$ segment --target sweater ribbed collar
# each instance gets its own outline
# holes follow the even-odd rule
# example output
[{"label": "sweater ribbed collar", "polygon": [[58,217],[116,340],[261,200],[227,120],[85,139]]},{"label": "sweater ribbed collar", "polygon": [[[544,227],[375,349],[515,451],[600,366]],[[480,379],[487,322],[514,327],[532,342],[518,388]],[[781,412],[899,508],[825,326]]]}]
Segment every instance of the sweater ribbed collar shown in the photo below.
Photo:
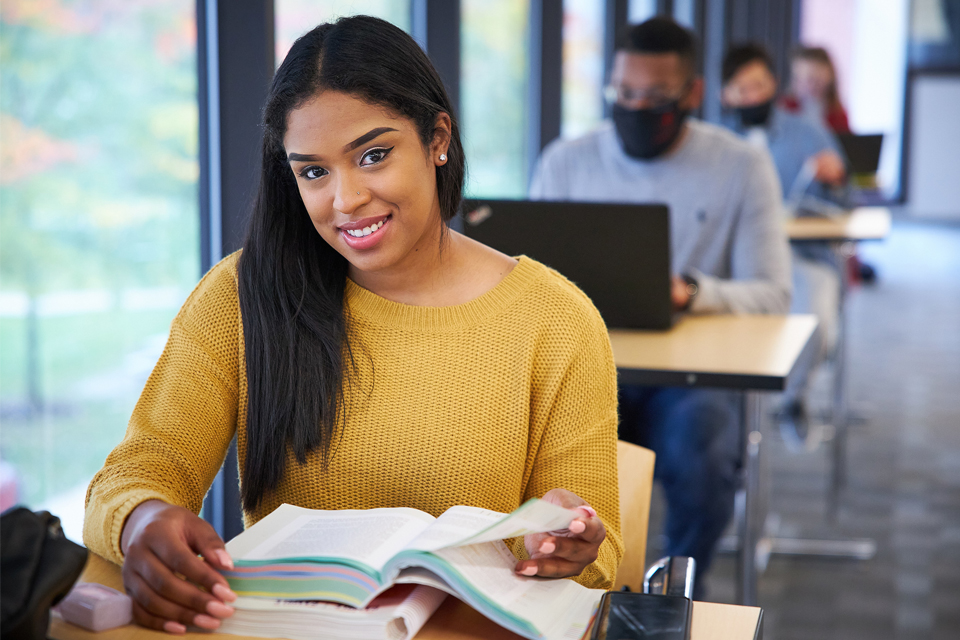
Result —
[{"label": "sweater ribbed collar", "polygon": [[414,330],[422,332],[444,332],[461,330],[475,326],[505,310],[533,284],[543,277],[547,270],[543,265],[525,256],[520,256],[517,264],[505,278],[493,288],[471,301],[457,305],[442,307],[415,306],[391,301],[363,288],[347,277],[345,295],[346,309],[355,320],[360,320],[384,326]]}]

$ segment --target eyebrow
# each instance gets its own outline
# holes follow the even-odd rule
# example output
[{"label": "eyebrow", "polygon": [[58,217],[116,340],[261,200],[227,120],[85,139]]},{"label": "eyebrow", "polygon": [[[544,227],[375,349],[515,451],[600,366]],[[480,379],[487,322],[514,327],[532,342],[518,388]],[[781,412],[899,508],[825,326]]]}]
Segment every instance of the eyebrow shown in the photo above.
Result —
[{"label": "eyebrow", "polygon": [[374,139],[385,133],[390,132],[397,131],[396,129],[385,127],[380,127],[369,131],[343,147],[343,152],[349,152]]},{"label": "eyebrow", "polygon": [[[380,127],[372,130],[354,140],[343,147],[343,153],[351,151],[376,138],[385,133],[398,131],[389,127]],[[319,155],[291,153],[287,155],[288,162],[309,161],[315,161],[319,159]]]}]

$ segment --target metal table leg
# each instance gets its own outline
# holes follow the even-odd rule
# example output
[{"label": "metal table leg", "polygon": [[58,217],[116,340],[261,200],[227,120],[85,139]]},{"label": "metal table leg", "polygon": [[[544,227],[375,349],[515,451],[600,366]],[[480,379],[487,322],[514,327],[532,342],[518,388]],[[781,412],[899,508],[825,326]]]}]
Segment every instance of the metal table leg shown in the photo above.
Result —
[{"label": "metal table leg", "polygon": [[759,456],[762,437],[760,431],[760,398],[757,392],[745,392],[743,406],[744,460],[742,472],[742,482],[743,490],[739,497],[737,508],[738,526],[737,593],[737,602],[744,605],[757,606],[757,581],[756,552],[760,526],[759,507],[759,487],[760,477]]}]

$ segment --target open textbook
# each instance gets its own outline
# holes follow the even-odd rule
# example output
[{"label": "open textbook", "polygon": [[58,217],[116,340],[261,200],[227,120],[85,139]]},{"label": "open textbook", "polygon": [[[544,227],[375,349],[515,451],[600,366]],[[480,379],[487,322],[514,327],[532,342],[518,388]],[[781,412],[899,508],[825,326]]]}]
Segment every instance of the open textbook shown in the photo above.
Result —
[{"label": "open textbook", "polygon": [[234,560],[235,570],[223,572],[231,588],[240,596],[300,601],[319,600],[363,608],[394,584],[423,584],[456,596],[498,624],[528,638],[566,640],[583,637],[604,590],[585,588],[571,580],[553,580],[520,576],[513,571],[517,561],[502,540],[539,532],[566,529],[579,513],[534,498],[508,515],[468,506],[454,506],[436,518],[421,511],[408,508],[326,511],[312,510],[284,504],[225,545]]},{"label": "open textbook", "polygon": [[218,632],[247,636],[274,638],[281,637],[293,640],[315,640],[319,637],[336,638],[343,640],[408,640],[416,634],[448,595],[431,587],[412,584],[400,584],[377,596],[364,610],[323,601],[298,601],[252,597],[240,597],[231,604],[236,608],[234,614],[221,622]]}]

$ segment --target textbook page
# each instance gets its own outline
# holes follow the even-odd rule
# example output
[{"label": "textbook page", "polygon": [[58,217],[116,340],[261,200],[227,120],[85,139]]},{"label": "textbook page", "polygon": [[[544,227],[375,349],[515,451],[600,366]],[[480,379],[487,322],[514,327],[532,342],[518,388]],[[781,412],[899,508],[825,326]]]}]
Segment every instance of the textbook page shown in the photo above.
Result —
[{"label": "textbook page", "polygon": [[432,516],[416,509],[404,508],[385,508],[365,510],[339,510],[333,511],[313,510],[284,504],[225,545],[234,560],[324,559],[330,558],[351,560],[365,565],[379,572],[388,559],[401,550],[436,519]]},{"label": "textbook page", "polygon": [[455,506],[448,509],[407,545],[407,549],[430,551],[446,547],[463,546],[523,536],[528,534],[566,529],[572,520],[580,516],[578,512],[538,499],[531,499],[509,514],[468,506]]},{"label": "textbook page", "polygon": [[[487,599],[514,615],[528,621],[546,638],[579,638],[588,627],[592,614],[604,592],[602,589],[589,589],[569,579],[547,579],[517,575],[514,570],[517,560],[504,543],[498,542],[442,549],[432,553],[449,563],[478,591]],[[579,635],[567,635],[573,629],[579,629]]]},{"label": "textbook page", "polygon": [[[413,550],[406,551],[388,565],[387,571],[392,572],[399,569],[404,581],[415,582],[454,592],[460,598],[495,622],[522,635],[553,640],[580,638],[586,630],[604,590],[588,589],[571,580],[563,579],[546,579],[516,575],[514,570],[517,560],[503,542],[499,541],[445,548],[426,553]],[[427,573],[410,571],[407,567],[422,567]],[[430,572],[438,578],[431,579]]]}]

